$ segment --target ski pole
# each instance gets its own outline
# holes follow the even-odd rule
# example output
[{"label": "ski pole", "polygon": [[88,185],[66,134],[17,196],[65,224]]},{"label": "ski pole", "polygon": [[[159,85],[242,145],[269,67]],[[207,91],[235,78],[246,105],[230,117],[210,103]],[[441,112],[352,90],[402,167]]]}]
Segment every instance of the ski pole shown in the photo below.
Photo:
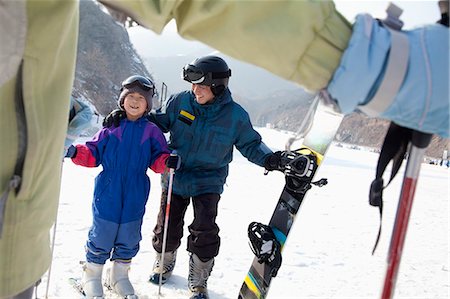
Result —
[{"label": "ski pole", "polygon": [[413,200],[421,165],[425,151],[431,140],[432,135],[416,131],[413,131],[412,139],[410,143],[410,148],[408,154],[408,159],[403,182],[394,226],[391,239],[388,256],[388,263],[383,288],[382,299],[389,299],[393,297],[399,267],[405,239]]},{"label": "ski pole", "polygon": [[288,153],[291,152],[291,147],[294,142],[302,139],[308,134],[311,129],[313,125],[314,118],[318,109],[319,105],[324,106],[335,113],[341,113],[335,101],[331,97],[326,90],[322,90],[316,94],[316,95],[313,99],[307,112],[303,119],[301,124],[299,128],[293,137],[289,138],[285,145],[285,149]]},{"label": "ski pole", "polygon": [[49,289],[50,285],[51,275],[53,260],[54,253],[55,247],[56,233],[57,227],[58,215],[56,215],[55,221],[53,229],[52,241],[51,246],[51,259],[48,271],[47,282],[46,287],[45,298],[47,299],[48,297]]},{"label": "ski pole", "polygon": [[291,151],[291,147],[294,142],[301,139],[307,134],[311,127],[313,122],[314,115],[317,109],[318,104],[320,100],[320,93],[318,93],[313,99],[313,100],[299,128],[295,134],[294,137],[289,138],[285,145],[285,149],[288,153]]},{"label": "ski pole", "polygon": [[[164,270],[164,258],[167,240],[168,224],[170,210],[170,206],[172,193],[173,179],[174,173],[174,169],[170,167],[169,172],[169,182],[168,186],[166,203],[165,214],[164,225],[162,250],[160,263]],[[159,299],[161,295],[162,279],[163,271],[161,271],[159,277],[159,282],[158,297]],[[176,151],[175,151],[170,155],[176,155]]]},{"label": "ski pole", "polygon": [[[58,221],[59,203],[61,196],[61,186],[62,182],[60,182],[60,187],[59,185],[60,191],[60,196],[58,200],[58,204],[56,212],[55,222],[53,226],[53,230],[51,248],[51,258],[49,267],[48,271],[46,289],[44,298],[48,298],[51,276],[53,261],[55,247],[56,235],[57,225]],[[63,175],[63,169],[64,159],[61,167],[60,174],[61,179]]]}]

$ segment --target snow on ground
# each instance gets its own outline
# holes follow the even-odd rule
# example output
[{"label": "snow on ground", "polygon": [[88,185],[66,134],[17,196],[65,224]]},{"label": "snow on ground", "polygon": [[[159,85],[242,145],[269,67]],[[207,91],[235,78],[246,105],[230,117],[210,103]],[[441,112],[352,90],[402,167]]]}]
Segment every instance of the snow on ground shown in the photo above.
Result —
[{"label": "snow on ground", "polygon": [[[302,205],[283,252],[283,264],[272,284],[268,298],[379,298],[385,271],[387,254],[405,165],[384,193],[385,201],[382,236],[375,256],[371,255],[379,224],[379,210],[368,205],[368,192],[370,184],[374,177],[378,154],[332,146],[317,177],[327,177],[329,182],[325,187],[311,189]],[[251,221],[268,222],[283,187],[284,179],[281,173],[270,173],[264,177],[263,169],[250,163],[235,150],[234,160],[230,166],[230,173],[219,207],[218,221],[222,243],[220,252],[208,283],[211,299],[237,298],[240,287],[253,258],[247,239],[247,226]],[[395,298],[449,298],[449,169],[434,165],[423,164],[418,185],[396,288]],[[68,281],[68,277],[81,277],[80,261],[84,260],[84,246],[91,220],[91,202],[94,179],[100,170],[80,167],[67,160],[64,166],[53,263],[48,298],[77,298]],[[160,193],[159,176],[149,171],[152,187],[142,230],[143,238],[140,251],[133,261],[130,277],[140,298],[157,298],[158,287],[147,283],[154,259],[154,252],[151,245],[152,231],[155,224]],[[187,230],[178,254],[177,264],[172,279],[162,289],[163,298],[186,298],[187,291],[188,255],[185,250]],[[262,128],[258,129],[267,144],[274,150],[282,150],[289,134]],[[47,280],[46,274],[38,291],[39,297],[44,298]],[[192,211],[189,207],[186,216],[186,227],[192,219]]]}]

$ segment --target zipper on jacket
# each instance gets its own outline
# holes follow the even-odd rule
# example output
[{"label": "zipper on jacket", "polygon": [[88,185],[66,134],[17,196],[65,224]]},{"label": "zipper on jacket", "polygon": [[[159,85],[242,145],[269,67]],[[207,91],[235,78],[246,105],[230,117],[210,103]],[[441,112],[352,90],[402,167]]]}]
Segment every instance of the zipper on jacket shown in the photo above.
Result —
[{"label": "zipper on jacket", "polygon": [[14,173],[9,181],[5,191],[0,198],[0,238],[2,237],[3,225],[5,216],[6,204],[7,199],[11,190],[15,190],[16,196],[20,191],[23,173],[23,169],[24,165],[27,148],[28,134],[26,118],[23,95],[23,59],[18,70],[15,93],[15,108],[17,125],[18,139],[18,153]]}]

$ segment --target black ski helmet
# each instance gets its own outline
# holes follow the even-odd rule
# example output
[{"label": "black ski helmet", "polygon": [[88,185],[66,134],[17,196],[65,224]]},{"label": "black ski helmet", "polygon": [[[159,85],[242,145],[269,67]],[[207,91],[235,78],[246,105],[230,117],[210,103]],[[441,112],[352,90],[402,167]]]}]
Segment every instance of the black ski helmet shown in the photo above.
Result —
[{"label": "black ski helmet", "polygon": [[143,76],[137,75],[133,75],[124,80],[121,85],[121,92],[119,96],[118,103],[119,108],[123,110],[123,103],[126,96],[130,93],[137,92],[143,95],[147,102],[147,111],[150,111],[152,108],[153,99],[156,95],[156,89],[154,83],[148,78]]},{"label": "black ski helmet", "polygon": [[223,59],[219,57],[210,55],[211,56],[205,56],[197,59],[183,67],[183,79],[193,84],[198,84],[210,86],[213,93],[216,96],[220,95],[228,86],[229,77],[231,76],[231,70]]}]

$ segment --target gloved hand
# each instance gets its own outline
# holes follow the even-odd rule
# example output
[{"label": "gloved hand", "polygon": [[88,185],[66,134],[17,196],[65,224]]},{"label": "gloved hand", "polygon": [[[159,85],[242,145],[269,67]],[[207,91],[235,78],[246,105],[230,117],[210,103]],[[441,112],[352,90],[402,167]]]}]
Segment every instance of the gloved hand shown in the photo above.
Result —
[{"label": "gloved hand", "polygon": [[281,158],[282,152],[280,151],[278,151],[272,154],[267,157],[264,163],[264,168],[269,171],[277,170],[281,170]]},{"label": "gloved hand", "polygon": [[172,169],[177,170],[180,168],[181,164],[181,157],[176,154],[172,154],[167,158],[165,163],[168,168]]},{"label": "gloved hand", "polygon": [[102,124],[103,126],[108,128],[114,125],[114,127],[118,127],[122,119],[126,118],[126,112],[120,109],[115,109],[107,115],[104,119]]},{"label": "gloved hand", "polygon": [[65,153],[65,158],[74,158],[76,156],[77,152],[77,148],[75,146],[71,145],[70,146],[67,150],[66,155]]}]

